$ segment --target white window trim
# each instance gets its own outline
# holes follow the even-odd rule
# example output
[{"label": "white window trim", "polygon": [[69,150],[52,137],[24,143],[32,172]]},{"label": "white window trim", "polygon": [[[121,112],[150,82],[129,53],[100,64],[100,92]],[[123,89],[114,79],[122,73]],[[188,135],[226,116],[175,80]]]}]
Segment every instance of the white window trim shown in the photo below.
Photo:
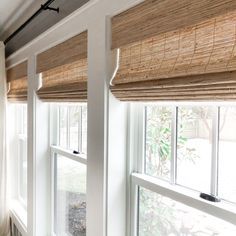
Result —
[{"label": "white window trim", "polygon": [[131,224],[130,229],[130,236],[138,236],[138,187],[142,187],[189,206],[236,225],[236,206],[232,204],[229,201],[225,202],[223,198],[221,202],[214,203],[204,200],[199,197],[199,192],[176,184],[176,162],[177,158],[176,151],[176,146],[177,124],[178,110],[177,106],[196,106],[211,105],[215,106],[216,114],[212,124],[214,139],[212,147],[213,151],[212,153],[211,190],[212,194],[217,194],[217,188],[218,156],[219,122],[219,107],[227,106],[232,104],[219,103],[215,104],[201,103],[177,103],[173,105],[173,103],[161,103],[158,105],[167,105],[173,107],[171,148],[172,154],[170,183],[164,180],[146,175],[144,172],[144,150],[145,134],[144,125],[145,121],[144,108],[147,104],[139,103],[135,104],[131,104],[129,124],[130,126],[129,133],[130,145],[129,156],[132,167],[129,171],[131,178],[130,196],[128,199],[128,204],[130,208],[130,215],[129,215]]}]

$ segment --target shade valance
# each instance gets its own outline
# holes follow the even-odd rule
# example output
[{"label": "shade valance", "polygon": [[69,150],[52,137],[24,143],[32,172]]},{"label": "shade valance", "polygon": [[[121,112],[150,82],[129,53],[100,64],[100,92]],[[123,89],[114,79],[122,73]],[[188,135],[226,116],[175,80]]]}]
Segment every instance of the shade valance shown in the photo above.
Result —
[{"label": "shade valance", "polygon": [[187,100],[236,99],[236,92],[235,80],[236,61],[236,1],[204,0],[192,1],[170,1],[168,0],[160,1],[149,0],[117,16],[113,17],[112,22],[112,31],[113,49],[119,48],[120,52],[119,69],[112,83],[111,91],[121,100]]},{"label": "shade valance", "polygon": [[27,90],[28,86],[27,79],[27,61],[25,61],[7,70],[7,75],[8,91],[7,95],[8,101],[20,102],[21,101],[27,101]]},{"label": "shade valance", "polygon": [[37,93],[40,99],[47,101],[73,101],[71,102],[80,101],[86,101],[87,97],[87,31],[86,31],[52,48],[51,48],[37,56],[37,73],[42,73],[42,86]]}]

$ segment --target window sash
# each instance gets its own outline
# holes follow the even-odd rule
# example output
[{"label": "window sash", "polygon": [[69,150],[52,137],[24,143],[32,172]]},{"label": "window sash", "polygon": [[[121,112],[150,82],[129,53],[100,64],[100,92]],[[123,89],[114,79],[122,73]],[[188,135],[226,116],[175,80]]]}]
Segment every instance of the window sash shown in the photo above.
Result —
[{"label": "window sash", "polygon": [[145,188],[156,193],[169,198],[176,201],[184,204],[188,206],[199,210],[233,224],[236,225],[236,207],[232,205],[225,202],[214,203],[206,201],[200,198],[199,197],[199,193],[196,191],[191,191],[181,187],[177,185],[171,185],[168,183],[157,178],[145,175],[146,174],[133,173],[131,177],[132,179],[132,184],[136,186],[140,186]]},{"label": "window sash", "polygon": [[56,146],[52,145],[51,148],[51,205],[51,221],[53,226],[52,229],[52,235],[56,235],[55,232],[55,228],[56,224],[55,220],[57,216],[56,214],[57,214],[55,210],[56,209],[57,187],[57,155],[60,155],[71,160],[75,161],[79,163],[87,166],[87,162],[86,155],[84,154],[73,154],[75,153],[69,151],[66,149],[59,147],[61,146]]},{"label": "window sash", "polygon": [[[170,181],[168,182],[156,177],[149,176],[145,174],[145,146],[146,118],[145,105],[149,104],[132,104],[130,110],[133,114],[130,117],[130,132],[129,136],[131,145],[130,147],[129,154],[131,159],[131,163],[134,163],[133,167],[133,171],[131,171],[130,205],[130,211],[131,224],[130,228],[131,236],[138,236],[138,207],[139,203],[138,188],[140,186],[186,205],[192,207],[236,225],[236,206],[229,203],[229,201],[222,200],[221,202],[215,203],[209,202],[204,200],[199,197],[199,192],[180,185],[176,184],[177,164],[177,145],[178,109],[179,106],[199,106],[199,103],[192,104],[184,103],[172,104],[168,103],[159,103],[160,106],[164,104],[173,107],[171,141],[171,172]],[[218,163],[219,141],[219,126],[220,108],[231,104],[213,104],[203,103],[207,106],[210,105],[215,107],[215,111],[212,130],[213,138],[211,164],[211,194],[216,195],[218,194]]]},{"label": "window sash", "polygon": [[[210,186],[212,195],[217,196],[218,192],[218,168],[219,136],[219,126],[220,106],[213,105],[214,109],[213,123],[212,128],[212,135],[213,139],[211,157],[211,186]],[[171,129],[172,127],[171,134],[171,153],[170,176],[170,183],[173,184],[178,184],[176,183],[177,173],[177,157],[178,159],[177,153],[178,131],[178,110],[180,106],[183,107],[190,107],[199,106],[199,104],[193,104],[189,105],[181,104],[177,104],[175,105],[167,105],[171,107],[172,107],[173,113],[172,111]],[[145,130],[146,128],[146,113],[143,117],[140,113],[139,118],[140,119],[144,119],[144,120],[140,122],[139,127],[142,123],[145,124]],[[145,157],[146,159],[145,152],[144,153],[142,163],[145,163]],[[146,141],[144,137],[143,140],[142,144],[145,148],[145,143]],[[146,105],[142,105],[142,112],[144,112],[145,106]],[[203,104],[207,106],[209,105],[207,104]],[[142,173],[144,172],[140,172],[138,173]]]}]

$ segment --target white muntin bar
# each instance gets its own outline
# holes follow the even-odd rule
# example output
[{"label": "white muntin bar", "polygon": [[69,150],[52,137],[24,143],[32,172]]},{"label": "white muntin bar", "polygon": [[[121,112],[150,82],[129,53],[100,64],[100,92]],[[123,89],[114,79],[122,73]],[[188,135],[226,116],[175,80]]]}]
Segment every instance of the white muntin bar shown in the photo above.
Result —
[{"label": "white muntin bar", "polygon": [[213,120],[212,140],[212,151],[211,170],[211,193],[213,196],[217,196],[218,194],[218,164],[219,140],[219,132],[220,114],[220,107],[215,107],[215,112]]},{"label": "white muntin bar", "polygon": [[146,109],[144,105],[142,104],[137,104],[137,117],[138,127],[135,128],[135,129],[137,128],[137,147],[136,145],[137,154],[136,152],[138,163],[138,172],[141,173],[145,173],[145,168],[146,170],[145,163],[145,151],[146,147],[145,143],[146,135]]},{"label": "white muntin bar", "polygon": [[174,106],[172,110],[172,116],[171,133],[171,165],[170,178],[171,184],[176,184],[177,165],[177,148],[178,130],[178,107]]},{"label": "white muntin bar", "polygon": [[80,153],[82,150],[82,132],[83,128],[82,123],[82,106],[80,106],[79,109],[78,124],[78,149]]}]

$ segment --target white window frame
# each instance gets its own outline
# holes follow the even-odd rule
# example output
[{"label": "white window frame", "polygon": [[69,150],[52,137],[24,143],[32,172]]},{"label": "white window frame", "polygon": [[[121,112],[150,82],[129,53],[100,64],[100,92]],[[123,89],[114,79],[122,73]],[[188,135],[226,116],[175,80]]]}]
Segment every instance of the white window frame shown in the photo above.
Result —
[{"label": "white window frame", "polygon": [[[87,155],[82,153],[76,154],[72,152],[75,150],[69,150],[70,146],[69,142],[70,136],[70,129],[69,120],[70,109],[69,109],[72,104],[67,103],[69,104],[62,104],[66,106],[68,105],[67,110],[67,147],[65,148],[59,146],[60,140],[60,125],[59,121],[60,115],[60,105],[52,105],[50,109],[51,124],[50,124],[52,135],[51,140],[52,138],[52,143],[54,143],[57,145],[52,145],[50,146],[51,156],[51,205],[50,203],[51,209],[51,220],[52,224],[51,231],[51,235],[56,236],[55,227],[56,222],[55,221],[56,215],[55,213],[56,205],[55,198],[56,200],[57,182],[56,178],[57,174],[56,164],[57,160],[57,155],[59,155],[69,159],[77,162],[87,167]],[[80,113],[78,123],[79,121],[79,133],[78,131],[79,139],[79,147],[82,147],[82,106],[84,106],[84,104],[79,103],[77,104],[73,103],[73,106],[76,105],[80,106]],[[70,236],[72,235],[67,235]]]},{"label": "white window frame", "polygon": [[199,192],[176,184],[176,179],[177,143],[177,124],[178,110],[177,106],[204,106],[211,105],[215,106],[215,114],[212,126],[213,126],[212,160],[211,181],[211,195],[217,195],[217,186],[218,158],[219,122],[219,107],[228,106],[232,104],[220,103],[215,104],[203,103],[183,103],[179,102],[175,104],[166,102],[157,104],[161,106],[166,105],[173,107],[171,147],[171,171],[170,182],[154,177],[146,175],[144,171],[145,150],[145,113],[144,109],[146,104],[147,105],[151,103],[137,103],[131,104],[129,124],[130,122],[129,131],[130,146],[129,149],[129,157],[133,167],[130,170],[131,181],[130,196],[131,196],[128,203],[130,206],[130,220],[131,224],[130,233],[131,236],[138,236],[138,206],[139,202],[138,195],[139,186],[169,198],[173,200],[184,204],[188,206],[199,210],[216,217],[236,225],[236,205],[232,205],[229,201],[225,202],[223,198],[221,202],[214,203],[204,200],[199,197]]}]

